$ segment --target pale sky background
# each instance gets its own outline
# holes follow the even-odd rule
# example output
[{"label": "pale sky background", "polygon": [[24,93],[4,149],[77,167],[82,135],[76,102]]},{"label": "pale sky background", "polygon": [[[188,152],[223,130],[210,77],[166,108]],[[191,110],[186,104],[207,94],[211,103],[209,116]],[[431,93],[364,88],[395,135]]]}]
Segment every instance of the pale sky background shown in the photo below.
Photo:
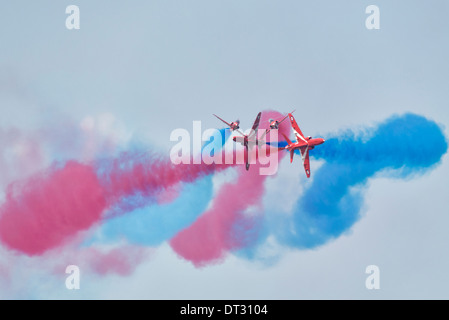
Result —
[{"label": "pale sky background", "polygon": [[[446,0],[424,1],[346,1],[196,0],[174,1],[65,1],[5,1],[0,7],[0,127],[34,128],[58,113],[80,122],[87,116],[110,113],[129,131],[162,150],[170,149],[169,133],[176,128],[191,128],[193,120],[202,120],[204,128],[218,127],[217,120],[210,115],[217,113],[230,120],[240,119],[244,125],[250,125],[258,111],[269,108],[285,112],[297,109],[296,117],[306,135],[323,134],[341,129],[371,125],[397,113],[412,112],[423,115],[445,126],[444,132],[448,137],[449,113],[449,4]],[[446,154],[441,165],[423,176],[408,180],[381,178],[371,179],[366,189],[363,218],[345,235],[315,250],[285,252],[277,264],[268,266],[230,256],[224,263],[199,269],[178,258],[167,245],[161,247],[129,277],[83,277],[81,290],[68,292],[62,283],[30,288],[24,285],[23,297],[60,298],[241,299],[358,298],[362,299],[395,298],[449,298],[449,264],[448,159]],[[79,5],[81,13],[81,30],[70,31],[65,28],[65,7],[71,4]],[[379,265],[381,273],[381,290],[365,289],[365,267],[371,264]],[[367,30],[365,8],[371,4],[379,5],[381,30]],[[280,177],[293,177],[305,183],[301,167],[282,164]]]}]

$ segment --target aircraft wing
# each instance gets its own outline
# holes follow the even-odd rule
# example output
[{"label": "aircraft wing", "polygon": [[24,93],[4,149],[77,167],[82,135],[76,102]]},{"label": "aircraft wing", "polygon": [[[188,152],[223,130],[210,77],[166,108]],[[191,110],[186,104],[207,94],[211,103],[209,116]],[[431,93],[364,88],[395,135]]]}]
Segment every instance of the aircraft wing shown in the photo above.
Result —
[{"label": "aircraft wing", "polygon": [[262,141],[264,141],[265,136],[269,133],[271,129],[266,129],[263,133],[259,140]]},{"label": "aircraft wing", "polygon": [[254,135],[257,139],[257,132],[259,125],[261,116],[261,112],[259,112],[254,123],[250,133],[248,136],[248,139],[252,139]]},{"label": "aircraft wing", "polygon": [[309,153],[309,149],[307,144],[306,146],[304,146],[300,147],[300,150],[301,156],[306,174],[309,179],[310,175],[310,166]]},{"label": "aircraft wing", "polygon": [[[286,116],[281,119],[278,123],[279,124],[280,124],[289,117],[288,113]],[[290,114],[291,114],[297,110],[293,110]]]},{"label": "aircraft wing", "polygon": [[233,130],[236,131],[237,131],[240,135],[244,137],[246,135],[238,129]]},{"label": "aircraft wing", "polygon": [[[229,127],[232,128],[230,123],[227,122],[218,116],[214,114],[213,115],[224,123]],[[236,131],[243,136],[245,135],[239,130],[237,129],[234,131]]]},{"label": "aircraft wing", "polygon": [[224,123],[228,126],[231,127],[231,124],[227,122],[218,116],[214,114],[213,115]]},{"label": "aircraft wing", "polygon": [[252,130],[253,130],[257,131],[260,121],[261,116],[261,112],[259,112],[253,125]]},{"label": "aircraft wing", "polygon": [[308,179],[309,177],[310,179],[310,163],[309,156],[309,152],[307,149],[305,156],[304,162],[303,165],[304,163],[304,168]]},{"label": "aircraft wing", "polygon": [[291,113],[288,114],[288,115],[290,119],[292,127],[296,137],[297,141],[301,140],[307,143],[307,142],[297,123],[295,119]]},{"label": "aircraft wing", "polygon": [[300,149],[301,157],[304,163],[305,159],[307,153],[308,155],[308,145],[303,145],[305,146],[301,146]]}]

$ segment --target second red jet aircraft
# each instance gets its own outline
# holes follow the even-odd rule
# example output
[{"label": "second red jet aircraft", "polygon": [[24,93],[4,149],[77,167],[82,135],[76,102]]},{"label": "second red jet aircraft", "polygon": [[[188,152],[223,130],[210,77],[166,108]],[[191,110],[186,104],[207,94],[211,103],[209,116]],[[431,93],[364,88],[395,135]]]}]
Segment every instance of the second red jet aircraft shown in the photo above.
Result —
[{"label": "second red jet aircraft", "polygon": [[326,141],[322,138],[312,138],[311,136],[305,137],[301,131],[295,119],[291,113],[287,115],[290,119],[293,131],[295,132],[296,141],[294,144],[287,136],[283,135],[288,144],[284,149],[290,150],[290,162],[294,161],[293,160],[294,152],[298,148],[300,151],[304,166],[307,177],[310,178],[310,168],[309,151],[313,149],[318,145],[322,144]]}]

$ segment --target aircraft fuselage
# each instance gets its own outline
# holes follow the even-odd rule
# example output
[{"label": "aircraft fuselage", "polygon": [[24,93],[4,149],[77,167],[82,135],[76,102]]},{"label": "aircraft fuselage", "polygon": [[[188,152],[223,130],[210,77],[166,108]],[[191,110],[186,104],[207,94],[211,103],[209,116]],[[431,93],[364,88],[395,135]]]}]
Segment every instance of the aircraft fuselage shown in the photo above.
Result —
[{"label": "aircraft fuselage", "polygon": [[292,149],[297,149],[308,145],[308,149],[310,150],[314,148],[315,146],[323,144],[326,141],[322,138],[306,138],[305,141],[301,140],[297,142],[287,146],[287,149],[291,150]]}]

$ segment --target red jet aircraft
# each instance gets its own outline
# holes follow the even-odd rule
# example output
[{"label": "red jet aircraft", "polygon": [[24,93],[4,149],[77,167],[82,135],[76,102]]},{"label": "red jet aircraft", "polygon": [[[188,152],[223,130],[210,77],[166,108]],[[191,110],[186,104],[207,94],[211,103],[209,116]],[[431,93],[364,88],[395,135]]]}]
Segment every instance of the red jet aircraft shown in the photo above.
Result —
[{"label": "red jet aircraft", "polygon": [[[282,118],[283,119],[277,120],[269,119],[269,128],[267,129],[266,130],[259,139],[261,141],[263,141],[265,137],[271,130],[275,130],[279,129],[279,125],[286,119],[288,118],[288,115],[287,115]],[[293,110],[291,113],[291,114],[296,111],[297,110]]]},{"label": "red jet aircraft", "polygon": [[[287,118],[288,118],[288,115],[287,115],[280,120],[277,120],[269,119],[270,126],[270,130],[273,129],[279,129],[279,125]],[[297,110],[294,110],[290,113],[292,114]]]},{"label": "red jet aircraft", "polygon": [[254,145],[258,145],[257,133],[261,116],[261,112],[259,112],[254,123],[252,128],[249,134],[245,135],[244,133],[239,130],[239,125],[240,121],[238,120],[234,122],[229,123],[214,114],[213,115],[223,122],[229,126],[232,131],[236,131],[243,136],[242,137],[238,136],[233,137],[233,141],[240,143],[245,147],[246,151],[245,161],[246,165],[246,170],[249,170],[250,165],[249,152]]},{"label": "red jet aircraft", "polygon": [[287,115],[290,119],[293,130],[295,134],[296,139],[296,143],[292,143],[287,136],[283,135],[288,144],[284,149],[290,150],[290,162],[294,161],[293,160],[294,152],[297,148],[300,150],[306,174],[309,179],[310,177],[310,168],[309,151],[315,148],[315,146],[322,144],[326,141],[321,138],[315,138],[313,140],[311,136],[306,137],[303,135],[299,127],[292,114],[291,113]]},{"label": "red jet aircraft", "polygon": [[[242,133],[243,137],[233,137],[233,141],[240,143],[245,147],[246,151],[245,164],[246,162],[246,170],[249,170],[250,164],[250,152],[249,152],[252,148],[253,146],[258,145],[258,141],[257,136],[259,124],[261,116],[261,112],[259,112],[257,116],[250,132],[248,135],[243,134]],[[237,132],[241,133],[240,131]]]},{"label": "red jet aircraft", "polygon": [[237,120],[233,122],[229,123],[224,120],[218,116],[214,114],[213,114],[214,116],[223,122],[230,127],[231,131],[233,131],[237,130],[240,134],[245,135],[237,129],[239,129],[240,120]]}]

